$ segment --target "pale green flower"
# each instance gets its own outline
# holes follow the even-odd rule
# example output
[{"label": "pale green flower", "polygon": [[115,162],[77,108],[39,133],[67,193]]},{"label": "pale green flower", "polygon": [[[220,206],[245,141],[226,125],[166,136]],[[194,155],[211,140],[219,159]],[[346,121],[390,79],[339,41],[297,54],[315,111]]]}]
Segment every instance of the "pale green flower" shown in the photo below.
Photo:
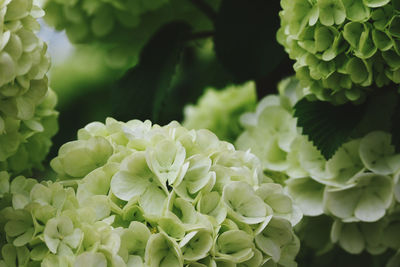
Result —
[{"label": "pale green flower", "polygon": [[272,210],[260,197],[256,195],[252,187],[248,184],[244,182],[231,182],[224,187],[223,195],[222,196],[228,210],[228,215],[229,215],[236,220],[248,224],[255,224],[260,223],[267,219],[268,215],[272,214]]},{"label": "pale green flower", "polygon": [[37,183],[38,182],[34,179],[27,179],[23,176],[19,176],[15,178],[11,181],[10,187],[10,191],[12,195],[12,207],[15,209],[22,209],[27,205],[30,203],[30,194],[32,189]]},{"label": "pale green flower", "polygon": [[0,62],[0,166],[0,170],[4,170],[13,174],[30,173],[33,168],[39,169],[43,168],[41,164],[48,152],[51,145],[51,138],[57,130],[57,114],[54,110],[56,102],[56,96],[48,87],[48,82],[46,74],[49,68],[49,59],[46,53],[47,45],[34,34],[39,30],[40,26],[37,19],[45,14],[32,0],[5,0],[0,5]]},{"label": "pale green flower", "polygon": [[7,222],[4,227],[4,230],[11,244],[16,247],[20,247],[25,245],[32,241],[37,233],[36,234],[37,230],[34,224],[31,214],[26,210],[14,210],[11,208],[6,208],[3,215]]},{"label": "pale green flower", "polygon": [[306,177],[307,178],[301,178],[291,179],[287,180],[287,189],[289,193],[292,197],[294,202],[298,205],[304,214],[310,216],[316,216],[320,215],[324,213],[324,209],[323,198],[325,186],[310,178]]},{"label": "pale green flower", "polygon": [[15,267],[23,265],[28,263],[29,259],[29,250],[25,247],[15,247],[9,244],[7,244],[2,247],[1,252],[3,258],[4,264],[3,266],[1,260],[0,262],[0,266]]},{"label": "pale green flower", "polygon": [[67,255],[73,254],[72,249],[77,249],[82,241],[83,236],[83,232],[79,228],[75,228],[71,219],[65,216],[61,216],[59,217],[50,219],[46,224],[44,231],[44,239],[47,246],[51,252],[55,254],[57,253]]},{"label": "pale green flower", "polygon": [[[58,220],[71,220],[76,228],[69,228],[68,234],[78,238],[73,229],[82,229],[83,236],[80,248],[66,244],[73,253],[73,259],[80,264],[96,262],[103,265],[104,259],[112,266],[179,266],[198,263],[207,266],[222,264],[245,266],[260,265],[271,257],[264,255],[257,247],[254,237],[270,228],[270,221],[275,217],[291,227],[299,221],[300,214],[282,188],[263,175],[259,160],[249,152],[236,151],[232,144],[221,141],[212,133],[206,130],[188,130],[175,122],[163,127],[136,120],[125,123],[109,118],[105,124],[92,123],[79,131],[78,140],[66,144],[60,148],[59,155],[51,163],[61,179],[73,179],[66,184],[76,184],[78,205],[76,212],[63,210]],[[286,261],[293,262],[298,250],[285,248],[283,243],[282,251],[271,261],[275,262]],[[58,246],[64,241],[52,237]],[[289,230],[286,234],[295,239],[293,231]]]},{"label": "pale green flower", "polygon": [[400,221],[397,207],[389,212],[389,215],[376,222],[368,223],[364,222],[350,223],[344,223],[339,220],[334,221],[331,231],[331,238],[333,242],[337,242],[350,253],[360,253],[364,248],[370,253],[374,255],[380,254],[388,250],[388,248],[397,251],[400,247],[400,243],[397,236],[400,231]]},{"label": "pale green flower", "polygon": [[[51,138],[55,135],[58,130],[58,112],[54,110],[57,100],[55,93],[49,89],[43,100],[37,105],[32,118],[28,120],[21,120],[6,116],[4,118],[4,127],[3,131],[0,130],[0,169],[5,170],[14,174],[30,173],[32,169],[43,169],[42,163],[50,149],[52,143]],[[2,119],[0,114],[0,128]]]},{"label": "pale green flower", "polygon": [[[264,168],[276,171],[286,171],[290,166],[287,159],[289,150],[292,143],[298,134],[296,127],[296,121],[292,116],[291,111],[291,107],[285,108],[284,103],[290,102],[289,98],[281,98],[275,95],[271,95],[261,100],[257,106],[255,113],[246,113],[241,116],[240,120],[245,130],[238,138],[236,142],[237,147],[244,150],[250,148],[252,152],[260,158]],[[255,141],[262,139],[264,140],[265,145],[261,146]]]},{"label": "pale green flower", "polygon": [[361,102],[373,87],[382,87],[390,83],[399,83],[399,51],[397,42],[400,36],[398,12],[398,5],[395,1],[385,0],[317,0],[313,1],[301,0],[282,0],[281,5],[283,9],[280,13],[281,27],[278,32],[278,40],[285,48],[290,57],[296,61],[294,67],[297,76],[304,86],[304,92],[312,98],[340,104],[348,101]]},{"label": "pale green flower", "polygon": [[3,114],[1,120],[4,120],[4,116],[10,116],[16,119],[28,120],[32,118],[36,107],[44,98],[48,89],[46,73],[49,67],[49,60],[46,54],[47,46],[34,33],[40,29],[39,23],[35,20],[43,15],[43,11],[30,0],[9,0],[3,2],[0,7],[1,25],[1,30],[2,38],[0,46],[0,65],[2,70],[0,78],[0,110]]},{"label": "pale green flower", "polygon": [[[270,185],[267,191],[265,185],[261,185],[257,192],[268,191],[267,197],[262,197],[266,204],[270,205],[276,218],[283,217],[295,223],[300,218],[295,215],[296,207],[286,205],[292,200],[305,216],[327,216],[335,221],[334,227],[339,233],[331,236],[331,242],[337,243],[350,253],[361,253],[364,249],[373,254],[380,254],[387,249],[397,250],[396,246],[383,241],[375,242],[366,229],[368,225],[386,225],[398,212],[394,212],[400,199],[399,187],[400,167],[400,156],[391,144],[391,135],[381,131],[373,131],[360,138],[349,140],[340,147],[328,162],[306,137],[300,134],[301,129],[297,129],[292,109],[301,96],[301,88],[294,78],[288,78],[279,84],[279,95],[270,95],[261,100],[257,107],[255,112],[242,114],[241,122],[245,130],[237,139],[236,144],[239,149],[251,152],[258,156],[263,164],[264,173],[275,181],[280,183],[289,196],[280,194],[281,189],[276,185]],[[339,3],[338,14],[327,15],[326,22],[332,23],[341,16]],[[394,224],[389,229],[393,233],[400,230],[400,225]],[[343,231],[352,231],[352,236],[345,234],[341,235],[339,230],[343,224]],[[323,245],[323,249],[330,249],[334,246],[329,242]],[[306,27],[308,22],[313,17],[308,17],[306,23],[302,26]],[[364,230],[357,230],[361,224]],[[274,191],[279,194],[274,197]],[[299,228],[307,227],[303,225]]]},{"label": "pale green flower", "polygon": [[374,132],[367,135],[361,140],[360,147],[360,156],[367,169],[368,169],[375,173],[384,175],[391,174],[395,172],[400,169],[400,155],[395,153],[394,148],[391,144],[391,135],[383,132]]},{"label": "pale green flower", "polygon": [[139,258],[141,259],[141,263],[143,264],[143,259],[145,254],[146,248],[147,243],[151,235],[151,233],[147,226],[142,223],[136,221],[132,221],[129,226],[129,227],[121,231],[121,244],[120,249],[118,253],[123,258],[125,262]]},{"label": "pale green flower", "polygon": [[145,258],[146,262],[149,267],[165,267],[169,266],[174,267],[178,267],[183,265],[183,260],[182,253],[177,243],[172,239],[166,235],[162,233],[158,233],[151,236],[147,244]]},{"label": "pale green flower", "polygon": [[250,235],[244,231],[240,230],[229,230],[219,235],[216,244],[217,248],[216,255],[218,259],[224,260],[228,262],[235,262],[240,263],[248,260],[253,257],[253,246],[254,248],[253,239],[254,237]]},{"label": "pale green flower", "polygon": [[355,185],[350,187],[341,189],[328,187],[325,189],[324,202],[324,206],[328,212],[346,221],[358,221],[373,222],[378,220],[384,216],[392,202],[393,194],[393,182],[391,177],[369,173],[365,173],[354,178]]},{"label": "pale green flower", "polygon": [[256,97],[255,82],[249,82],[240,86],[231,86],[219,91],[212,88],[207,88],[203,96],[198,101],[197,105],[189,105],[184,108],[184,117],[183,126],[184,126],[190,129],[207,129],[215,133],[220,139],[233,142],[242,131],[242,128],[239,123],[239,116],[244,113],[252,111],[255,107],[256,103]]},{"label": "pale green flower", "polygon": [[15,177],[6,172],[0,172],[0,227],[5,230],[0,236],[0,266],[77,266],[112,266],[116,267],[141,266],[243,266],[262,266],[266,261],[281,266],[293,266],[298,249],[297,239],[291,227],[299,221],[300,215],[281,186],[273,183],[262,174],[260,161],[249,152],[236,151],[233,145],[220,140],[208,130],[188,130],[175,122],[163,127],[135,120],[125,123],[108,118],[106,124],[92,123],[79,132],[78,140],[70,142],[61,147],[58,155],[51,163],[58,175],[58,181],[39,181],[21,176]]},{"label": "pale green flower", "polygon": [[114,151],[108,141],[101,137],[97,137],[87,140],[89,141],[74,141],[63,145],[60,149],[59,156],[52,160],[51,165],[55,171],[61,174],[62,170],[65,170],[64,177],[64,179],[73,178],[79,178],[83,177],[93,170],[105,164]]},{"label": "pale green flower", "polygon": [[74,267],[107,267],[107,262],[105,257],[103,254],[96,252],[84,252],[77,257],[74,263]]},{"label": "pale green flower", "polygon": [[259,249],[263,252],[271,257],[273,261],[280,264],[284,266],[294,266],[295,264],[294,259],[286,256],[288,255],[295,254],[299,251],[300,246],[300,242],[298,238],[294,235],[289,222],[283,219],[279,218],[273,218],[267,227],[259,234],[255,238],[256,243]]}]

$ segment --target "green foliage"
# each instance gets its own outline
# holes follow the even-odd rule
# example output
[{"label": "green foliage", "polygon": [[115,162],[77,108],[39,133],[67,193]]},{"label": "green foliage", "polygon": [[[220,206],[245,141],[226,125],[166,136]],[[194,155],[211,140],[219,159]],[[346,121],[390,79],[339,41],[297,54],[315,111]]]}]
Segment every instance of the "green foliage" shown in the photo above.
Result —
[{"label": "green foliage", "polygon": [[309,140],[314,144],[325,158],[329,160],[343,143],[354,138],[360,138],[373,131],[383,131],[391,133],[392,137],[392,143],[397,151],[399,150],[398,135],[398,124],[396,120],[398,116],[398,108],[400,97],[397,93],[389,88],[383,88],[379,91],[371,94],[363,105],[356,105],[349,103],[340,106],[336,106],[319,101],[309,101],[305,98],[299,101],[294,107],[295,110],[294,115],[298,120],[297,125],[302,128],[302,133],[308,136]]},{"label": "green foliage", "polygon": [[179,62],[184,42],[190,31],[190,27],[187,23],[176,22],[164,26],[150,41],[145,47],[142,52],[139,64],[127,72],[124,77],[120,81],[116,91],[115,102],[116,109],[114,113],[119,119],[127,119],[133,117],[140,119],[149,119],[147,114],[151,114],[153,120],[157,121],[164,105],[168,104],[164,102],[170,91],[172,79],[174,75]]},{"label": "green foliage", "polygon": [[283,9],[280,13],[281,21],[281,27],[278,33],[278,41],[284,46],[290,57],[296,61],[294,68],[306,91],[312,98],[339,104],[350,101],[355,102],[362,102],[368,93],[391,83],[399,83],[399,52],[398,45],[400,36],[398,32],[398,6],[397,1],[374,1],[358,0],[354,1],[342,0],[318,0],[314,1],[300,0],[292,1],[284,0],[280,2]]},{"label": "green foliage", "polygon": [[392,143],[395,147],[396,152],[400,152],[400,127],[398,123],[398,122],[400,119],[400,101],[397,101],[394,111],[391,115],[390,120],[391,118],[391,127],[390,131],[392,134]]},{"label": "green foliage", "polygon": [[279,2],[275,1],[251,0],[251,1],[229,0],[223,0],[219,9],[215,23],[215,29],[216,33],[214,38],[216,54],[224,66],[231,72],[238,83],[242,83],[249,80],[255,80],[265,76],[270,72],[285,58],[284,51],[280,48],[276,42],[271,42],[271,37],[274,36],[279,26],[279,19],[278,15],[279,9]]},{"label": "green foliage", "polygon": [[297,119],[297,125],[302,128],[302,133],[308,136],[309,140],[315,145],[327,161],[334,155],[337,150],[344,142],[348,140],[354,130],[354,126],[358,124],[362,118],[365,106],[361,105],[357,106],[349,103],[341,106],[334,106],[329,103],[327,103],[316,101],[310,101],[304,98],[294,105],[295,110],[294,115]]},{"label": "green foliage", "polygon": [[[164,25],[176,20],[183,20],[198,30],[208,30],[212,25],[205,16],[194,6],[186,0],[144,0],[123,1],[119,0],[105,1],[101,0],[97,1],[88,1],[80,0],[76,1],[56,0],[50,0],[45,3],[44,9],[47,11],[45,18],[48,23],[58,30],[65,30],[70,40],[74,43],[100,44],[107,52],[106,56],[108,64],[112,67],[124,69],[134,65],[138,62],[140,51],[156,31]],[[211,5],[215,7],[219,1],[207,1]]]}]

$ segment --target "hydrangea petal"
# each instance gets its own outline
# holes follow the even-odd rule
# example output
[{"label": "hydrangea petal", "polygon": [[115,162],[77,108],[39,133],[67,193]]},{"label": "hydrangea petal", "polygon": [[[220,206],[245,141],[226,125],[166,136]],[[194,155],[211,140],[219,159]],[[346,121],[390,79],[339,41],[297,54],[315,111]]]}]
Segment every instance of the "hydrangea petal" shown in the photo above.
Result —
[{"label": "hydrangea petal", "polygon": [[107,266],[107,262],[105,257],[102,253],[88,252],[84,252],[77,257],[74,264],[74,267],[105,267]]},{"label": "hydrangea petal", "polygon": [[147,265],[150,267],[178,267],[183,265],[183,261],[181,252],[178,244],[167,236],[161,233],[157,233],[159,234],[152,235],[149,240],[147,244],[145,257]]},{"label": "hydrangea petal", "polygon": [[228,208],[228,214],[233,217],[243,222],[250,224],[254,224],[259,223],[265,220],[266,216],[271,213],[270,208],[266,205],[262,199],[255,195],[253,190],[249,184],[242,182],[232,182],[224,187],[223,195],[222,197]]}]

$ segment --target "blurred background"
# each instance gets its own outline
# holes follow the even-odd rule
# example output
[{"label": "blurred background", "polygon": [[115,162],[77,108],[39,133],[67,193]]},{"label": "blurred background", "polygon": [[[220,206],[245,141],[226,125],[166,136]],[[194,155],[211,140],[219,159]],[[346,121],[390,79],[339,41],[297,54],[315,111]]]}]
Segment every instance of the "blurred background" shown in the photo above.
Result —
[{"label": "blurred background", "polygon": [[[139,119],[143,120],[150,119],[155,123],[163,125],[173,120],[182,121],[184,106],[194,104],[207,88],[221,90],[229,85],[242,84],[250,80],[256,80],[258,100],[267,94],[276,92],[276,84],[283,78],[293,73],[290,61],[281,46],[276,43],[275,33],[279,26],[279,0],[276,4],[272,4],[268,13],[272,15],[267,17],[260,10],[260,14],[248,13],[252,16],[262,18],[262,23],[252,30],[258,32],[254,42],[267,43],[266,48],[260,51],[259,59],[248,57],[245,45],[251,41],[248,36],[240,36],[240,31],[249,35],[255,33],[248,33],[248,25],[238,22],[240,26],[232,24],[236,19],[235,14],[226,14],[227,25],[221,24],[220,28],[225,27],[220,32],[229,32],[228,25],[238,33],[222,37],[220,42],[224,45],[228,42],[232,43],[229,53],[224,56],[225,50],[219,53],[221,58],[216,57],[216,39],[215,30],[201,31],[198,36],[194,35],[185,43],[173,76],[169,90],[164,96],[162,107],[156,119],[152,109],[142,106],[137,102],[146,102],[145,92],[141,92],[134,86],[135,81],[129,79],[129,70],[135,67],[137,60],[133,60],[129,63],[116,66],[110,63],[109,52],[102,45],[77,43],[71,44],[65,30],[58,31],[46,24],[45,20],[41,20],[41,29],[39,35],[48,45],[48,51],[52,60],[52,64],[49,74],[51,88],[58,94],[59,130],[53,141],[53,145],[48,159],[53,158],[62,144],[76,139],[76,131],[92,121],[104,121],[106,117],[111,116],[120,120]],[[159,79],[156,69],[153,79]],[[242,15],[246,17],[245,11],[240,11]],[[265,61],[260,67],[258,61]],[[134,93],[128,94],[127,89]],[[250,23],[260,23],[256,20]],[[250,65],[246,62],[255,63]],[[149,96],[147,100],[152,101]],[[154,64],[154,68],[159,67]]]}]

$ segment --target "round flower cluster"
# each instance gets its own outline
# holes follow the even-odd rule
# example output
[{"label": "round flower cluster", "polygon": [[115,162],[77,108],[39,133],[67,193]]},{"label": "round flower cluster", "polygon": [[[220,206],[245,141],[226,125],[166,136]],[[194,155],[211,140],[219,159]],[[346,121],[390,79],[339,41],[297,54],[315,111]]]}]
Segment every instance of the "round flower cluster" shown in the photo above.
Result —
[{"label": "round flower cluster", "polygon": [[7,0],[0,4],[0,33],[1,37],[0,46],[0,170],[8,170],[14,175],[25,171],[29,172],[33,167],[40,168],[41,162],[45,157],[51,144],[50,139],[55,133],[57,129],[57,114],[54,110],[56,102],[56,95],[48,89],[48,84],[46,73],[49,67],[49,60],[46,54],[47,46],[34,34],[40,27],[36,19],[44,14],[40,8],[33,4],[33,0]]},{"label": "round flower cluster", "polygon": [[300,211],[293,207],[291,199],[283,193],[283,188],[263,175],[257,158],[248,152],[236,151],[230,143],[219,141],[217,137],[207,130],[189,131],[175,122],[163,127],[135,120],[124,123],[108,118],[105,124],[95,122],[78,131],[78,140],[67,143],[60,148],[58,156],[50,162],[57,174],[60,182],[38,182],[19,176],[10,181],[7,172],[0,173],[2,206],[0,225],[4,230],[5,236],[0,236],[2,262],[9,266],[19,265],[64,266],[90,267],[98,266],[189,266],[193,267],[218,266],[297,266],[294,260],[299,248],[299,242],[291,227],[301,219]]},{"label": "round flower cluster", "polygon": [[229,142],[234,142],[243,129],[239,123],[239,118],[242,113],[253,111],[256,105],[256,98],[255,82],[249,82],[240,86],[231,86],[219,91],[211,88],[206,89],[205,94],[201,97],[196,105],[190,105],[185,107],[184,112],[185,117],[182,125],[189,129],[208,129],[217,135],[221,140],[225,140]]},{"label": "round flower cluster", "polygon": [[348,101],[362,101],[366,94],[374,87],[381,87],[391,82],[400,83],[400,50],[399,46],[400,36],[400,6],[396,1],[380,0],[282,0],[281,5],[283,9],[280,13],[281,21],[281,27],[278,33],[278,41],[284,46],[290,57],[296,61],[294,68],[298,77],[306,89],[307,94],[311,93],[316,98],[339,104]]},{"label": "round flower cluster", "polygon": [[365,249],[372,254],[383,253],[387,248],[400,249],[400,242],[395,238],[400,231],[399,203],[400,185],[399,181],[400,169],[400,154],[396,154],[391,143],[391,135],[380,131],[374,131],[361,138],[352,140],[342,145],[332,158],[326,161],[320,153],[306,137],[300,134],[300,130],[296,126],[296,119],[292,116],[292,106],[300,95],[301,87],[295,79],[288,78],[279,85],[280,96],[274,95],[268,96],[261,101],[255,113],[249,113],[241,117],[241,122],[246,129],[236,142],[238,149],[250,149],[262,162],[265,173],[284,184],[287,191],[306,216],[328,215],[335,220],[331,232],[331,242],[337,242],[346,250],[351,253],[359,253]]},{"label": "round flower cluster", "polygon": [[8,171],[13,174],[28,173],[33,169],[43,169],[42,162],[45,158],[51,146],[51,139],[56,133],[58,129],[58,125],[57,120],[58,116],[58,112],[54,110],[57,100],[56,94],[51,90],[49,90],[43,101],[36,107],[34,115],[30,120],[20,120],[9,117],[5,117],[3,132],[0,132],[0,170]]},{"label": "round flower cluster", "polygon": [[34,34],[40,27],[36,19],[44,14],[40,8],[34,5],[32,0],[5,0],[0,5],[0,32],[1,36],[0,47],[0,132],[2,132],[7,117],[26,120],[31,119],[34,114],[35,108],[44,98],[48,89],[46,73],[49,68],[49,59],[46,54],[47,46]]},{"label": "round flower cluster", "polygon": [[[201,30],[211,28],[211,23],[202,13],[198,11],[194,5],[186,0],[132,0],[128,1],[120,0],[99,0],[95,1],[81,0],[72,1],[64,0],[47,0],[44,4],[44,8],[46,12],[45,21],[57,30],[65,30],[67,35],[71,42],[76,43],[81,43],[100,44],[107,52],[107,63],[112,67],[119,68],[136,64],[140,50],[157,30],[163,25],[174,20],[185,20],[194,27]],[[207,2],[215,8],[219,1],[214,1],[208,0]]]}]

